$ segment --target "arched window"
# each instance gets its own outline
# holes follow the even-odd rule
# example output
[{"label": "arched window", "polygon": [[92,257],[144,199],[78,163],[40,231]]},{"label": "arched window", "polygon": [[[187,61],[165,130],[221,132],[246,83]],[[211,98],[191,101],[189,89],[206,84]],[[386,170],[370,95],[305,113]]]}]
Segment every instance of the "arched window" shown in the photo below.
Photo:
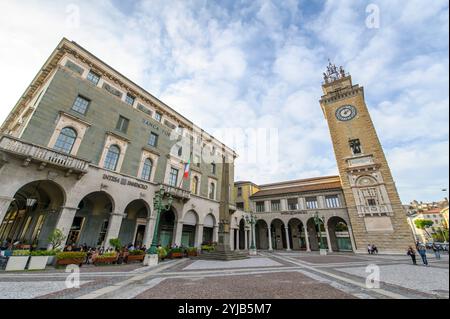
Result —
[{"label": "arched window", "polygon": [[54,149],[57,151],[64,152],[62,153],[70,154],[72,150],[74,144],[77,137],[77,134],[75,130],[69,127],[65,127],[67,128],[62,129],[60,133],[54,146]]},{"label": "arched window", "polygon": [[120,148],[116,145],[112,145],[109,149],[105,159],[104,168],[110,170],[115,171],[117,167],[118,162],[120,155]]},{"label": "arched window", "polygon": [[216,184],[212,183],[210,185],[210,191],[209,198],[213,200],[215,199],[215,185]]},{"label": "arched window", "polygon": [[149,159],[147,158],[144,163],[143,167],[142,174],[141,178],[145,180],[150,181],[153,167],[153,162]]},{"label": "arched window", "polygon": [[192,185],[191,192],[196,195],[198,195],[199,178],[196,176],[194,176],[192,181]]}]

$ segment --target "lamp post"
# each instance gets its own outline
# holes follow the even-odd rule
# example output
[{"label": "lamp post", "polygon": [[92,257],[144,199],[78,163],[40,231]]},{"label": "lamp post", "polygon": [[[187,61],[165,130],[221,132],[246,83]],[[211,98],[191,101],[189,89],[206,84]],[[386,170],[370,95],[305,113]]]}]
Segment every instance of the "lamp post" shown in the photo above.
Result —
[{"label": "lamp post", "polygon": [[257,254],[256,249],[254,238],[255,238],[255,225],[257,221],[257,217],[255,215],[251,214],[245,216],[245,219],[248,224],[250,224],[251,228],[251,238],[250,255],[255,255]]},{"label": "lamp post", "polygon": [[322,236],[321,225],[323,223],[324,217],[320,218],[318,212],[316,212],[314,216],[314,220],[316,225],[319,232],[320,240],[320,254],[322,255],[326,255],[327,252],[324,245]]},{"label": "lamp post", "polygon": [[[150,248],[148,251],[148,261],[143,263],[146,265],[154,265],[158,264],[158,233],[160,221],[161,213],[169,210],[172,205],[173,201],[173,197],[169,194],[168,195],[162,185],[160,189],[155,195],[154,200],[154,209],[156,218],[155,221],[154,231],[152,243]],[[163,202],[165,197],[168,197],[167,204]]]}]

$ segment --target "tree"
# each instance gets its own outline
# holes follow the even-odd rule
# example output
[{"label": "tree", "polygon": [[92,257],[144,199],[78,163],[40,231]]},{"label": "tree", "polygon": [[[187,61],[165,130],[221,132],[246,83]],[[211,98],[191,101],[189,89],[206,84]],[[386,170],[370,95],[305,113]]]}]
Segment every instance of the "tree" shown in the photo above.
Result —
[{"label": "tree", "polygon": [[414,221],[415,224],[418,229],[424,230],[429,237],[429,238],[433,238],[432,237],[429,232],[428,234],[427,228],[431,227],[434,223],[432,220],[425,220],[419,219]]},{"label": "tree", "polygon": [[60,229],[55,229],[49,237],[48,240],[51,245],[53,250],[56,250],[61,247],[63,242],[65,239],[65,237],[63,233]]},{"label": "tree", "polygon": [[121,244],[120,240],[117,238],[113,238],[109,240],[109,244],[113,247],[114,247],[116,251],[120,251],[121,247],[122,247]]}]

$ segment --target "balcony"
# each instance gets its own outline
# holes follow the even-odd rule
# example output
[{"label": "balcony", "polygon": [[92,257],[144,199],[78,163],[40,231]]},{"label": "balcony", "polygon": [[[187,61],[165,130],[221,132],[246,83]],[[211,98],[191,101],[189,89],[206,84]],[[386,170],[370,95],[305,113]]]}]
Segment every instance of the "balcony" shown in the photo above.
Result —
[{"label": "balcony", "polygon": [[191,192],[187,190],[181,188],[175,187],[166,184],[162,184],[159,186],[162,186],[164,188],[165,192],[169,194],[174,198],[179,199],[186,202],[190,200],[191,196]]},{"label": "balcony", "polygon": [[393,213],[391,205],[385,204],[382,205],[372,206],[361,205],[357,206],[358,213],[361,217],[368,216],[391,216]]},{"label": "balcony", "polygon": [[66,176],[73,174],[77,174],[80,179],[85,173],[87,173],[89,162],[85,160],[77,158],[73,156],[54,151],[54,150],[23,141],[13,137],[4,135],[5,136],[0,136],[0,150],[24,159],[23,166],[27,167],[30,163],[35,162],[39,164],[39,169],[42,170],[46,167],[49,166],[55,167],[66,171]]}]

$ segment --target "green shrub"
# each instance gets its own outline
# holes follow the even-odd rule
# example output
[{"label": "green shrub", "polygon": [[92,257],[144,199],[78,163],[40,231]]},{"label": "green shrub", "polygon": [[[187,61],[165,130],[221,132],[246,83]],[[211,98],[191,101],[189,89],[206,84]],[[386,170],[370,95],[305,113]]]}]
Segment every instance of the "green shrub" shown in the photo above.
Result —
[{"label": "green shrub", "polygon": [[170,248],[170,253],[182,253],[184,252],[182,248],[172,248],[171,250]]},{"label": "green shrub", "polygon": [[12,256],[30,256],[30,251],[28,250],[15,250],[12,252]]},{"label": "green shrub", "polygon": [[57,249],[61,247],[63,242],[66,238],[62,231],[59,229],[55,229],[52,233],[48,238],[49,243],[51,244],[53,249]]},{"label": "green shrub", "polygon": [[132,250],[134,251],[130,251],[129,254],[134,256],[138,255],[141,256],[139,255],[144,255],[145,253],[144,251],[140,250]]},{"label": "green shrub", "polygon": [[167,250],[163,247],[159,247],[158,250],[158,255],[160,259],[162,259],[166,258],[168,254]]},{"label": "green shrub", "polygon": [[115,252],[111,253],[106,253],[102,255],[96,257],[96,260],[100,260],[105,259],[115,258],[117,257],[117,253],[113,253]]},{"label": "green shrub", "polygon": [[202,252],[203,251],[211,252],[215,250],[215,246],[211,245],[203,245],[201,248]]},{"label": "green shrub", "polygon": [[58,260],[67,259],[77,259],[86,258],[87,254],[83,252],[60,252],[56,254],[56,256]]},{"label": "green shrub", "polygon": [[122,245],[120,239],[116,238],[113,238],[109,240],[109,244],[113,247],[114,247],[116,251],[119,251],[121,249]]},{"label": "green shrub", "polygon": [[197,248],[195,247],[189,247],[185,249],[187,250],[186,251],[189,253],[193,252],[197,252]]},{"label": "green shrub", "polygon": [[33,251],[31,252],[31,256],[54,256],[60,251],[52,250],[46,250],[44,251],[40,250],[36,250],[38,251]]}]

